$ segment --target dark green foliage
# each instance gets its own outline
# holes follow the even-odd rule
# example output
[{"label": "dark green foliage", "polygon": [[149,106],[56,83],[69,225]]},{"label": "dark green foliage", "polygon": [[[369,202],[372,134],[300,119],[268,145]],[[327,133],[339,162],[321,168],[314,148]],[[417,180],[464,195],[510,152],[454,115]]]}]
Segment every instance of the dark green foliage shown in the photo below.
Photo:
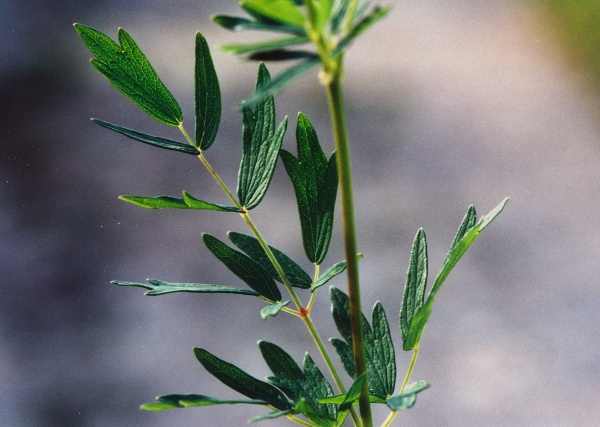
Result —
[{"label": "dark green foliage", "polygon": [[281,294],[273,279],[266,270],[246,255],[231,248],[221,241],[207,233],[203,233],[202,236],[204,242],[210,251],[222,262],[227,266],[227,268],[262,296],[274,302],[281,302]]},{"label": "dark green foliage", "polygon": [[92,121],[108,129],[112,130],[132,139],[151,145],[161,148],[182,152],[193,155],[198,155],[199,151],[194,147],[188,144],[185,144],[161,137],[147,134],[120,126],[98,119],[92,119]]},{"label": "dark green foliage", "polygon": [[118,29],[118,37],[120,45],[116,43],[106,35],[92,28],[79,24],[74,24],[75,28],[90,51],[96,58],[91,61],[93,66],[118,90],[156,120],[169,126],[179,126],[183,119],[181,108],[170,92],[162,82],[146,57],[128,33],[122,29]]},{"label": "dark green foliage", "polygon": [[147,209],[163,209],[167,208],[172,209],[185,209],[206,210],[210,210],[222,212],[242,212],[239,208],[210,203],[205,201],[194,198],[184,191],[183,194],[183,198],[176,198],[168,196],[149,197],[143,196],[137,196],[125,195],[119,196],[120,199]]},{"label": "dark green foliage", "polygon": [[[234,245],[235,245],[244,252],[257,263],[263,267],[266,271],[270,273],[271,277],[277,281],[282,282],[282,280],[257,239],[251,236],[240,233],[232,232],[227,232],[228,236]],[[292,286],[303,289],[307,289],[311,287],[312,281],[311,277],[296,263],[284,253],[273,247],[268,246],[282,268],[287,278]]]},{"label": "dark green foliage", "polygon": [[287,397],[278,389],[269,383],[256,379],[234,365],[222,360],[203,349],[199,348],[194,348],[194,352],[196,357],[207,371],[229,387],[252,399],[263,400],[280,410],[286,410],[291,409],[292,405]]},{"label": "dark green foliage", "polygon": [[[256,105],[253,110],[246,106],[242,107],[243,121],[243,150],[238,179],[238,187],[237,192],[239,201],[242,206],[249,210],[257,206],[262,200],[270,183],[275,167],[277,158],[283,139],[287,124],[287,116],[275,130],[275,113],[274,100],[271,96]],[[256,86],[256,91],[259,91],[270,82],[270,77],[265,65],[260,64]]]},{"label": "dark green foliage", "polygon": [[[381,399],[385,399],[392,395],[394,391],[396,378],[396,369],[395,354],[388,322],[381,304],[379,302],[374,305],[371,327],[363,314],[363,325],[367,358],[367,369],[370,393]],[[355,375],[354,362],[352,354],[352,334],[350,321],[348,296],[332,286],[330,293],[332,304],[332,312],[336,327],[344,340],[345,344],[338,340],[333,340],[332,342],[341,359],[346,371],[353,379]]]},{"label": "dark green foliage", "polygon": [[200,33],[196,33],[196,40],[195,88],[195,114],[196,118],[195,127],[196,144],[202,151],[206,150],[211,146],[215,139],[218,131],[221,114],[221,96],[219,83],[208,45],[205,38]]},{"label": "dark green foliage", "polygon": [[150,296],[161,295],[169,293],[180,292],[211,293],[225,293],[246,295],[259,296],[257,292],[250,290],[211,284],[185,283],[174,283],[166,282],[155,279],[147,279],[148,284],[122,281],[111,281],[111,283],[121,286],[130,286],[144,288],[149,290],[144,294]]},{"label": "dark green foliage", "polygon": [[281,157],[287,172],[294,186],[300,218],[305,253],[311,262],[319,264],[323,261],[328,249],[333,226],[333,218],[338,182],[335,152],[328,161],[319,143],[316,132],[306,116],[299,114],[296,134],[298,158],[286,151],[281,149]]}]

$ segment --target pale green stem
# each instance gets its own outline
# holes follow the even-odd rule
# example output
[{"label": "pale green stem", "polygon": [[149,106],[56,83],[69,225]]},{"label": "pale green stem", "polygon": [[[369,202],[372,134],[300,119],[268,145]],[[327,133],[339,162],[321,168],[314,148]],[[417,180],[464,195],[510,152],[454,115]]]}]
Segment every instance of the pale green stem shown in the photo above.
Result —
[{"label": "pale green stem", "polygon": [[[406,373],[405,378],[402,385],[400,391],[401,395],[403,393],[409,381],[411,376],[418,357],[419,349],[419,344],[417,344],[413,350],[413,353],[409,367]],[[398,413],[398,411],[392,411],[381,426],[382,427],[388,427],[392,422]]]}]

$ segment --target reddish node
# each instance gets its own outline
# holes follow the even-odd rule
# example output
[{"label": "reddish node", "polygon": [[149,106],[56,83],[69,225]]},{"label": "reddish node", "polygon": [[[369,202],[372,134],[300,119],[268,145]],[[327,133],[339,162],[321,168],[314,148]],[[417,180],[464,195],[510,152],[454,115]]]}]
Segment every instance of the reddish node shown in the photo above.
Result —
[{"label": "reddish node", "polygon": [[300,316],[302,317],[306,317],[309,313],[309,311],[305,308],[300,308]]}]

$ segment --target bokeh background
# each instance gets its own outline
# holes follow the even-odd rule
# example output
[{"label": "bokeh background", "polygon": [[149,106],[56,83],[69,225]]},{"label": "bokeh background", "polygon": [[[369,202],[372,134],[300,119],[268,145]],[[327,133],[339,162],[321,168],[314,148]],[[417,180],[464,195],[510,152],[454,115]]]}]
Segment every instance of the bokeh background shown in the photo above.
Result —
[{"label": "bokeh background", "polygon": [[[506,209],[460,263],[439,295],[413,378],[428,380],[433,386],[421,395],[416,407],[400,415],[402,426],[591,426],[600,424],[600,58],[600,3],[596,1],[409,1],[393,2],[392,14],[358,41],[347,56],[346,93],[353,152],[365,310],[380,298],[395,325],[412,239],[418,227],[425,227],[430,245],[430,268],[435,272],[469,203],[485,214],[506,196],[513,197]],[[118,194],[175,195],[184,189],[199,197],[226,202],[219,190],[194,158],[141,145],[92,124],[90,116],[177,139],[176,130],[157,125],[117,92],[89,65],[89,55],[71,25],[77,21],[114,36],[121,25],[136,39],[185,110],[187,129],[192,130],[194,33],[201,30],[211,44],[223,92],[224,112],[219,139],[206,155],[233,188],[240,154],[241,119],[234,106],[252,91],[257,66],[222,54],[216,46],[255,36],[230,34],[210,22],[210,14],[236,11],[236,2],[103,0],[92,2],[3,0],[0,5],[0,414],[1,426],[235,426],[262,412],[262,408],[218,407],[147,413],[137,406],[167,392],[202,393],[223,397],[236,396],[205,372],[192,355],[192,347],[201,346],[260,377],[268,375],[255,341],[286,339],[284,347],[299,360],[305,350],[316,353],[302,325],[287,316],[261,321],[258,301],[248,297],[182,294],[149,299],[141,290],[109,286],[110,279],[141,281],[148,277],[239,286],[239,281],[214,259],[199,240],[202,230],[223,238],[226,230],[246,231],[238,216],[179,211],[147,211],[117,200]],[[303,256],[291,186],[280,164],[267,198],[252,214],[268,241],[301,261]],[[332,150],[324,96],[311,73],[286,90],[277,100],[279,118],[302,111],[312,119],[328,152]],[[323,337],[336,336],[324,291],[314,309]],[[326,263],[343,259],[339,232],[335,235]],[[403,372],[410,358],[397,347],[399,370]],[[295,151],[292,124],[284,146]]]}]

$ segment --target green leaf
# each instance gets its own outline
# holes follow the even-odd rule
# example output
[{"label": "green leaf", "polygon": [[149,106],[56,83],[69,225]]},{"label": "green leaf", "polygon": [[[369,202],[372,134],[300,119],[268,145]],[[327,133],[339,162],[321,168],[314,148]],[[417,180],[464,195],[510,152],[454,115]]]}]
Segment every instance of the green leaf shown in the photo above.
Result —
[{"label": "green leaf", "polygon": [[246,255],[231,248],[216,238],[204,232],[202,236],[204,242],[210,251],[222,262],[227,266],[227,268],[262,296],[272,301],[277,302],[281,301],[281,294],[274,281],[266,270]]},{"label": "green leaf", "polygon": [[132,139],[151,145],[161,148],[182,152],[193,155],[198,155],[199,151],[193,146],[157,136],[147,134],[120,126],[99,119],[91,118],[92,121],[108,129],[112,130]]},{"label": "green leaf", "polygon": [[409,327],[408,333],[403,341],[403,349],[407,351],[415,348],[419,343],[426,324],[430,318],[434,301],[435,299],[430,296],[425,303],[416,311],[411,320]]},{"label": "green leaf", "polygon": [[226,52],[238,55],[244,55],[259,52],[278,50],[290,46],[292,46],[307,43],[311,40],[306,36],[293,36],[293,37],[271,40],[265,42],[248,44],[230,44],[222,46],[222,50]]},{"label": "green leaf", "polygon": [[[272,278],[282,283],[282,280],[257,239],[251,236],[235,232],[227,232],[228,236],[234,245],[235,245],[266,270],[270,274]],[[298,288],[305,289],[310,289],[312,282],[312,278],[295,262],[281,251],[273,247],[269,246],[273,254],[283,270],[291,285]]]},{"label": "green leaf", "polygon": [[315,53],[303,50],[293,50],[279,49],[277,50],[265,51],[253,53],[248,56],[247,59],[257,61],[284,61],[302,59],[313,59],[313,60],[318,58]]},{"label": "green leaf", "polygon": [[280,154],[286,170],[294,187],[298,206],[305,252],[309,260],[318,265],[323,261],[328,249],[332,233],[333,219],[338,182],[335,152],[328,161],[319,143],[316,132],[307,117],[299,113],[296,135],[297,143],[298,159],[283,149]]},{"label": "green leaf", "polygon": [[261,316],[263,320],[276,316],[282,308],[288,305],[291,301],[287,300],[282,302],[268,305],[261,309]]},{"label": "green leaf", "polygon": [[292,414],[294,411],[290,409],[286,410],[273,412],[267,414],[261,415],[254,417],[249,420],[250,423],[253,423],[265,420],[269,420],[279,418],[283,416],[287,416],[288,414]]},{"label": "green leaf", "polygon": [[[340,394],[332,397],[322,398],[318,399],[318,402],[323,403],[334,404],[339,405],[343,403],[347,396],[347,394]],[[386,400],[373,395],[368,395],[369,402],[377,404],[386,403]],[[358,405],[359,401],[354,401],[352,405]]]},{"label": "green leaf", "polygon": [[255,21],[244,18],[224,15],[216,15],[211,18],[215,23],[231,31],[256,30],[262,30],[287,33],[299,35],[306,35],[306,31],[302,28],[285,25],[271,21],[266,22],[264,21]]},{"label": "green leaf", "polygon": [[294,2],[290,0],[242,0],[238,3],[246,10],[282,24],[297,27],[304,27],[305,22],[305,18],[300,8],[298,8]]},{"label": "green leaf", "polygon": [[147,279],[148,284],[122,281],[111,281],[111,284],[115,284],[121,286],[126,286],[139,287],[149,290],[144,294],[150,296],[160,295],[177,292],[215,293],[224,293],[259,296],[257,292],[250,290],[218,285],[210,284],[186,283],[172,283],[154,279]]},{"label": "green leaf", "polygon": [[160,411],[169,409],[173,409],[191,407],[207,406],[227,404],[257,404],[264,405],[269,403],[263,400],[228,400],[214,398],[198,394],[170,394],[156,397],[157,401],[141,405],[141,409],[152,411]]},{"label": "green leaf", "polygon": [[329,340],[334,347],[343,365],[344,369],[351,378],[355,378],[356,375],[355,370],[353,350],[350,344],[345,341],[345,340],[333,337]]},{"label": "green leaf", "polygon": [[348,391],[346,395],[344,400],[338,409],[337,420],[337,426],[341,426],[347,416],[355,401],[359,399],[363,389],[366,378],[364,374],[356,380]]},{"label": "green leaf", "polygon": [[255,378],[251,376],[236,366],[228,362],[223,361],[202,348],[194,348],[194,352],[196,357],[206,370],[226,385],[236,391],[252,399],[263,400],[280,410],[290,410],[292,406],[287,397],[279,390],[270,384]]},{"label": "green leaf", "polygon": [[304,372],[296,363],[291,356],[278,346],[266,341],[259,341],[259,347],[265,361],[275,376],[267,378],[269,382],[285,392],[294,403],[304,398],[312,409],[302,411],[310,420],[320,426],[333,426],[336,413],[335,406],[319,404],[316,400],[321,397],[333,395],[333,391],[308,354],[304,358]]},{"label": "green leaf", "polygon": [[293,66],[287,69],[273,79],[267,84],[256,91],[252,97],[244,101],[243,105],[247,107],[251,107],[261,102],[267,98],[274,95],[280,91],[293,81],[297,77],[309,71],[321,63],[318,58],[312,56],[307,59],[299,62]]},{"label": "green leaf", "polygon": [[423,229],[421,227],[418,231],[414,240],[411,252],[409,267],[407,273],[399,319],[402,338],[404,343],[403,348],[407,351],[413,348],[407,345],[407,338],[412,319],[415,314],[423,304],[427,279],[428,268],[427,257],[427,248],[426,237]]},{"label": "green leaf", "polygon": [[[244,105],[242,109],[243,117],[243,149],[242,158],[238,175],[238,187],[237,192],[239,200],[242,206],[249,210],[257,206],[262,200],[268,188],[274,172],[278,155],[283,139],[287,125],[287,116],[282,122],[279,127],[275,130],[275,109],[273,97],[269,97],[257,105],[253,111]],[[270,82],[270,77],[265,65],[260,64],[256,87],[256,93]]]},{"label": "green leaf", "polygon": [[446,265],[451,257],[454,250],[467,231],[475,225],[477,220],[475,207],[472,204],[468,209],[463,219],[455,236],[441,268],[442,271]]},{"label": "green leaf", "polygon": [[173,96],[162,82],[146,57],[126,31],[120,28],[118,32],[119,45],[104,34],[92,28],[79,24],[73,25],[90,51],[96,58],[91,61],[93,66],[118,90],[154,119],[169,126],[179,126],[183,119],[183,115],[180,107]]},{"label": "green leaf", "polygon": [[333,4],[333,0],[320,0],[318,6],[318,15],[316,21],[316,27],[315,29],[318,33],[328,21],[331,14]]},{"label": "green leaf", "polygon": [[386,16],[391,9],[389,6],[375,6],[371,12],[364,17],[355,25],[353,27],[349,34],[342,39],[338,44],[334,52],[335,55],[343,54],[349,45],[360,35],[374,24]]},{"label": "green leaf", "polygon": [[[311,289],[311,292],[315,291],[318,288],[322,286],[327,283],[336,276],[342,273],[346,268],[346,262],[342,261],[333,265],[324,272],[315,283]],[[356,256],[356,259],[359,260],[363,258],[363,254],[359,252]]]},{"label": "green leaf", "polygon": [[207,202],[194,198],[184,191],[183,194],[183,198],[176,198],[168,196],[149,197],[143,196],[136,196],[126,195],[118,196],[121,200],[149,209],[165,209],[163,208],[178,209],[211,210],[222,212],[241,212],[241,210],[235,207],[220,205]]},{"label": "green leaf", "polygon": [[211,146],[215,139],[218,131],[221,115],[221,93],[218,79],[208,45],[206,40],[200,33],[196,33],[196,40],[195,88],[195,108],[196,124],[195,128],[196,144],[203,152]]},{"label": "green leaf", "polygon": [[[393,394],[396,374],[395,356],[388,323],[382,305],[378,302],[373,309],[373,330],[364,316],[362,316],[367,364],[367,369],[369,385],[369,393],[383,399]],[[346,347],[333,339],[332,342],[341,359],[345,369],[353,378],[355,370],[353,357],[347,352],[352,349],[352,336],[350,320],[348,296],[333,286],[330,291],[334,321],[338,330],[347,344]]]},{"label": "green leaf", "polygon": [[425,381],[421,380],[408,386],[403,393],[400,394],[387,399],[386,403],[392,411],[397,411],[411,408],[416,402],[416,398],[418,393],[428,388],[429,388],[430,384]]}]

